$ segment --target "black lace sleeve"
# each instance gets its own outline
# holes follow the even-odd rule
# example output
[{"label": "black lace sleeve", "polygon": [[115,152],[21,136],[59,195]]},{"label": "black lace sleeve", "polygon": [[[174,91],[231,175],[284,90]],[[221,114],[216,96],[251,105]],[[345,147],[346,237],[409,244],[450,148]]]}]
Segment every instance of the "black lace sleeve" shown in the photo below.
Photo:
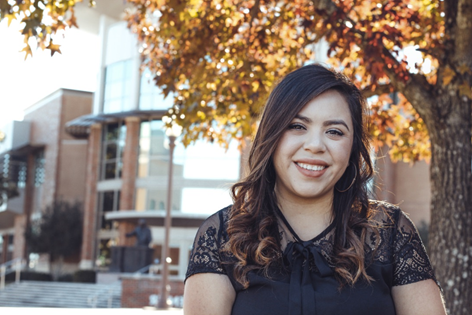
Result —
[{"label": "black lace sleeve", "polygon": [[425,249],[416,228],[410,219],[399,209],[398,218],[395,231],[394,232],[394,251],[393,255],[394,261],[394,286],[403,285],[428,279],[432,279],[436,281],[433,270]]},{"label": "black lace sleeve", "polygon": [[196,235],[191,253],[188,267],[186,275],[186,279],[194,274],[203,273],[211,273],[226,274],[226,273],[221,264],[220,257],[220,246],[221,242],[220,238],[221,234],[220,227],[222,225],[221,218],[221,211],[214,214],[204,221],[204,222],[199,229]]}]

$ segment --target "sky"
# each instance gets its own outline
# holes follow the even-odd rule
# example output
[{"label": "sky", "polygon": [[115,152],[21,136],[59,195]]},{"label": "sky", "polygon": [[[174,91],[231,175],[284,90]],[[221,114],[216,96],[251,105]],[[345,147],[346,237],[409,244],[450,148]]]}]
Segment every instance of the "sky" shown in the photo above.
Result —
[{"label": "sky", "polygon": [[12,120],[22,120],[24,109],[36,103],[60,88],[66,88],[94,92],[97,85],[97,75],[99,67],[99,39],[97,35],[76,29],[68,29],[65,37],[59,36],[56,41],[61,44],[61,54],[56,54],[51,57],[50,52],[33,49],[33,57],[29,56],[25,61],[25,54],[20,52],[24,45],[22,36],[19,32],[19,23],[15,21],[7,28],[7,21],[3,20],[0,24],[0,128]]}]

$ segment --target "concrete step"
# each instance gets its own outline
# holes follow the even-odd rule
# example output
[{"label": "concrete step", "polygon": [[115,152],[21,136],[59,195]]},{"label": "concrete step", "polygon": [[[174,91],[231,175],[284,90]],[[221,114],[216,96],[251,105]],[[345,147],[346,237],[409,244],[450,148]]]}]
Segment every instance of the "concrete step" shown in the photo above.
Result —
[{"label": "concrete step", "polygon": [[111,307],[117,308],[121,306],[121,287],[118,283],[112,284],[92,284],[36,281],[21,281],[23,282],[8,285],[3,291],[0,291],[0,307],[52,307],[75,308],[87,308],[91,307],[89,300],[92,296],[97,296],[96,308],[108,308],[110,291],[113,290],[111,297]]}]

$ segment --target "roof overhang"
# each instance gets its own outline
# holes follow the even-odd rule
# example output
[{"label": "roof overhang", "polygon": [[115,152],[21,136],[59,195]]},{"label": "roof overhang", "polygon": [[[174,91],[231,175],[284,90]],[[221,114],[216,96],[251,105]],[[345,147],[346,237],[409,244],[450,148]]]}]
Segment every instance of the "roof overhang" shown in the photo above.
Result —
[{"label": "roof overhang", "polygon": [[128,111],[113,113],[92,115],[94,114],[85,115],[68,122],[65,125],[66,132],[75,137],[80,138],[84,138],[88,137],[90,130],[90,126],[95,124],[110,123],[122,120],[127,117],[137,117],[144,120],[161,119],[167,112],[167,110],[131,110],[133,111]]},{"label": "roof overhang", "polygon": [[[148,226],[164,226],[164,221],[166,213],[161,210],[143,211],[125,210],[120,211],[110,212],[105,213],[105,219],[109,220],[118,221],[130,222],[136,225],[139,219],[145,219]],[[200,227],[203,222],[208,216],[208,214],[198,214],[184,213],[176,211],[171,213],[172,217],[172,227]]]}]

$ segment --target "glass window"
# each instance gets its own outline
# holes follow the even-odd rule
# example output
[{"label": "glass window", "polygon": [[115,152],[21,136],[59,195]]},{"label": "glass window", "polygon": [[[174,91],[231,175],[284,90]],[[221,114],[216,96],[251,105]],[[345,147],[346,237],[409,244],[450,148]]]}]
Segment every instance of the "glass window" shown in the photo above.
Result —
[{"label": "glass window", "polygon": [[[185,149],[177,140],[174,152],[173,167],[173,192],[171,210],[189,213],[200,213],[209,214],[228,205],[232,202],[229,192],[232,183],[239,179],[240,155],[236,142],[232,143],[227,151],[218,145],[203,141],[199,141]],[[169,163],[169,141],[163,129],[164,125],[160,120],[141,122],[140,145],[138,163],[138,177],[143,178],[150,177],[154,183],[151,187],[151,181],[143,181],[136,190],[136,210],[140,211],[165,210],[166,206],[167,191],[166,184],[168,179]]]},{"label": "glass window", "polygon": [[103,146],[101,179],[112,179],[121,178],[122,168],[122,161],[125,143],[126,131],[126,125],[122,122],[118,123],[114,123],[106,125],[103,131]]},{"label": "glass window", "polygon": [[165,99],[160,89],[155,84],[152,76],[148,68],[141,74],[140,90],[139,109],[144,110],[164,110],[170,108],[174,105],[174,96],[171,92]]},{"label": "glass window", "polygon": [[105,212],[118,211],[119,208],[120,191],[103,191],[99,193],[99,201],[100,225],[100,229],[109,230],[113,229],[113,222],[105,219]]},{"label": "glass window", "polygon": [[105,73],[104,95],[103,106],[103,113],[111,113],[124,111],[132,109],[131,90],[131,80],[133,68],[131,59],[128,60],[120,61],[107,66]]},{"label": "glass window", "polygon": [[44,163],[45,165],[44,151],[41,151],[35,155],[35,174],[34,181],[35,187],[39,187],[40,186],[44,183],[45,177],[45,170]]}]

